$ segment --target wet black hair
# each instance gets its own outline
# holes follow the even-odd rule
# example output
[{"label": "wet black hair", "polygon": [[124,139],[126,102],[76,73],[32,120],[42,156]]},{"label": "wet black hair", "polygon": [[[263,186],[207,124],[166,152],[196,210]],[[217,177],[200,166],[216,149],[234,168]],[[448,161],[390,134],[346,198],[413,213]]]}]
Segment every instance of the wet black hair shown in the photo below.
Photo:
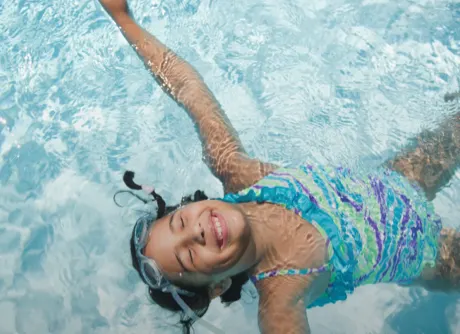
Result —
[{"label": "wet black hair", "polygon": [[[175,301],[171,293],[149,288],[148,292],[151,299],[159,306],[170,311],[180,313],[180,323],[184,334],[190,334],[192,328],[193,322]],[[207,287],[199,287],[185,286],[181,284],[178,287],[193,293],[193,296],[180,295],[184,302],[195,312],[198,317],[204,316],[208,309],[211,301]],[[153,190],[150,194],[157,203],[157,212],[156,217],[150,217],[150,219],[159,219],[169,214],[181,206],[191,203],[209,199],[204,192],[200,190],[195,191],[193,195],[183,197],[180,204],[168,207],[162,197]],[[248,273],[244,272],[231,277],[232,283],[229,289],[220,296],[221,302],[228,305],[240,299],[243,285],[249,280]],[[132,264],[143,281],[143,278],[140,272],[139,262],[137,258],[134,242],[134,230],[130,240],[130,245]],[[124,182],[128,188],[141,191],[142,187],[134,182],[134,173],[130,171],[126,171],[123,177]],[[136,194],[130,193],[145,203],[149,202]],[[146,217],[142,217],[138,219],[146,219]]]}]

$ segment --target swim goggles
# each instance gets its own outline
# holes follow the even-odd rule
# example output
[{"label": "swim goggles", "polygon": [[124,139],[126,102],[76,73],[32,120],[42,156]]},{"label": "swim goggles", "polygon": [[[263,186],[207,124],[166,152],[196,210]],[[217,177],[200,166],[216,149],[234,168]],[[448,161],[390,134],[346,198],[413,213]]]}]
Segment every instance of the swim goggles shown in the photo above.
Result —
[{"label": "swim goggles", "polygon": [[217,334],[224,334],[223,331],[207,321],[197,316],[195,312],[188,306],[180,296],[193,296],[194,293],[181,289],[173,285],[161,272],[158,266],[154,260],[143,255],[142,252],[148,241],[152,223],[153,222],[146,217],[139,219],[136,223],[134,229],[134,245],[137,258],[139,262],[139,271],[143,280],[150,288],[164,292],[172,293],[171,294],[173,298],[189,318],[206,328],[211,332]]}]

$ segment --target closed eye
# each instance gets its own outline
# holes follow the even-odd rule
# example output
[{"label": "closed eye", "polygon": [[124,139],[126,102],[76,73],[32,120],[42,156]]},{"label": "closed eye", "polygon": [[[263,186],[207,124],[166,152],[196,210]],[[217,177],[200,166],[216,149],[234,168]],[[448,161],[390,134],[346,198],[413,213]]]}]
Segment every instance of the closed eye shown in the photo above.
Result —
[{"label": "closed eye", "polygon": [[182,228],[186,227],[185,226],[184,221],[181,215],[180,220],[181,220]]},{"label": "closed eye", "polygon": [[194,266],[194,263],[191,249],[187,250],[189,251],[189,254],[192,265]]}]

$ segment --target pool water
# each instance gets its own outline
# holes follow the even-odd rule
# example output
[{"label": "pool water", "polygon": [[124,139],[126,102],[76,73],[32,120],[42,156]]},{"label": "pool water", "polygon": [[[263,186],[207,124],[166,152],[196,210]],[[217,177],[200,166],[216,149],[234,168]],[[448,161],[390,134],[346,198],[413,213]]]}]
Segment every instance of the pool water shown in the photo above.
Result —
[{"label": "pool water", "polygon": [[[0,333],[176,333],[178,328],[166,326],[178,320],[149,303],[145,288],[130,265],[128,240],[138,210],[148,209],[130,201],[126,209],[118,209],[112,202],[113,193],[122,187],[122,171],[133,168],[141,182],[155,185],[170,204],[199,188],[214,196],[222,195],[221,186],[202,163],[200,143],[190,120],[157,86],[97,1],[0,0]],[[460,110],[458,102],[444,103],[443,94],[460,90],[460,2],[456,0],[345,0],[232,0],[130,0],[130,5],[137,20],[196,67],[226,110],[248,151],[256,157],[288,166],[306,162],[349,165],[366,171],[375,168],[424,128],[433,128],[444,116]],[[312,333],[460,333],[460,306],[458,295],[429,293],[421,289],[406,289],[391,285],[361,287],[345,302],[308,311]],[[257,333],[257,301],[245,295],[244,300],[227,308],[215,302],[205,317],[230,333]],[[460,227],[460,183],[457,175],[434,202],[446,225]]]}]

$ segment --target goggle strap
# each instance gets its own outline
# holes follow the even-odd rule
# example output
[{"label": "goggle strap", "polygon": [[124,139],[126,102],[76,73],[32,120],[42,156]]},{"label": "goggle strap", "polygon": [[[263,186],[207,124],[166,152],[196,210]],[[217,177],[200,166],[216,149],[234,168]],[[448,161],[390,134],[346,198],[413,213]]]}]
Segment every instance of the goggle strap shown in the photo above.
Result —
[{"label": "goggle strap", "polygon": [[190,318],[195,322],[196,322],[205,328],[212,333],[217,334],[225,334],[225,332],[220,329],[209,322],[197,316],[195,312],[187,305],[179,295],[175,288],[171,286],[171,287],[170,291],[173,297],[176,302],[182,309],[187,315]]},{"label": "goggle strap", "polygon": [[138,195],[129,190],[118,190],[113,196],[113,200],[116,205],[121,208],[123,208],[125,207],[118,203],[117,200],[117,196],[122,193],[128,193],[135,197],[136,198],[141,201],[145,204],[149,203],[147,202],[151,202],[154,200],[146,200]]}]

